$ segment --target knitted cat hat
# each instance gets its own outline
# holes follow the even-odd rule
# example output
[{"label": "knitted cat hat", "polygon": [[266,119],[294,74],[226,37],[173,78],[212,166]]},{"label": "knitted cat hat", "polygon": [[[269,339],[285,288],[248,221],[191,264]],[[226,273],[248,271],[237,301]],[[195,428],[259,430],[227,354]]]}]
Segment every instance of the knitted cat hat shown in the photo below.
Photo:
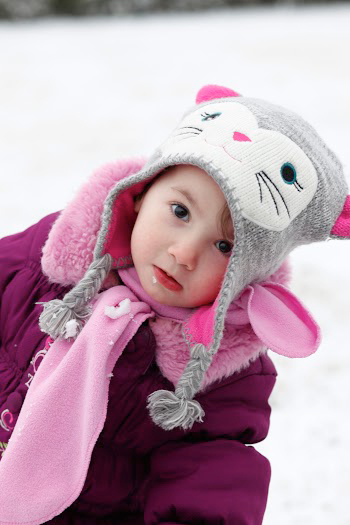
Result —
[{"label": "knitted cat hat", "polygon": [[[281,286],[272,287],[275,303],[261,292],[258,283],[265,282],[280,266],[285,258],[296,246],[334,238],[350,238],[350,196],[340,162],[310,125],[294,113],[262,100],[246,98],[227,88],[210,85],[202,88],[197,94],[196,105],[187,112],[177,126],[140,171],[117,182],[105,201],[101,224],[94,252],[94,260],[83,278],[62,300],[47,303],[40,318],[41,329],[55,338],[72,336],[68,329],[69,321],[74,320],[77,326],[76,335],[81,330],[91,311],[89,304],[96,295],[111,268],[122,269],[132,265],[130,238],[135,220],[134,199],[154,177],[170,166],[187,164],[202,168],[217,182],[227,200],[234,226],[234,244],[219,294],[213,304],[194,309],[184,328],[184,337],[190,348],[191,357],[174,391],[158,391],[149,396],[149,409],[154,422],[167,430],[179,426],[190,428],[195,421],[202,421],[203,411],[198,402],[193,399],[220,345],[227,311],[232,302],[241,298],[246,306],[252,327],[267,347],[288,357],[304,357],[315,351],[319,343],[318,327],[296,298]],[[274,314],[284,308],[293,316],[296,329],[286,334]]]}]

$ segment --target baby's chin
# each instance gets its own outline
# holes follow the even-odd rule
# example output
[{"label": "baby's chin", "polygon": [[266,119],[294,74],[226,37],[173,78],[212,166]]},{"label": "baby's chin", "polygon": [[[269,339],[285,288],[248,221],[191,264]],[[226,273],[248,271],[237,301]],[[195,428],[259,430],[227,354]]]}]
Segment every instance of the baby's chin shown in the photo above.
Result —
[{"label": "baby's chin", "polygon": [[216,299],[208,295],[194,297],[192,293],[186,293],[183,289],[179,291],[173,291],[169,290],[156,280],[153,275],[144,274],[139,277],[141,285],[145,292],[154,300],[163,305],[173,307],[185,308],[192,309],[211,304]]},{"label": "baby's chin", "polygon": [[180,297],[176,297],[176,292],[171,292],[165,289],[158,283],[153,283],[155,284],[143,286],[144,289],[149,296],[154,300],[163,305],[169,306],[180,307],[192,308],[187,301]]},{"label": "baby's chin", "polygon": [[192,309],[200,307],[211,303],[209,302],[204,303],[201,299],[195,301],[189,297],[183,297],[180,292],[175,292],[169,291],[163,288],[161,284],[157,283],[149,286],[147,282],[147,286],[143,286],[144,289],[149,296],[154,300],[163,305],[167,306]]}]

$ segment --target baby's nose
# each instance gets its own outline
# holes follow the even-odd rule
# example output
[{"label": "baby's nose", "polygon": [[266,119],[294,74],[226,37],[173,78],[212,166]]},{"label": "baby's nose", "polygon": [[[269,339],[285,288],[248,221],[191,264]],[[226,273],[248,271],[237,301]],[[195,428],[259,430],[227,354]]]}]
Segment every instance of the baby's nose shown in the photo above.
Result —
[{"label": "baby's nose", "polygon": [[251,141],[251,139],[246,135],[242,133],[235,131],[233,134],[233,140],[236,141],[241,141],[239,142],[247,141]]},{"label": "baby's nose", "polygon": [[185,266],[189,270],[193,270],[196,266],[198,260],[199,252],[197,248],[193,243],[191,244],[183,242],[182,243],[178,243],[170,247],[169,252],[176,258],[177,264]]}]

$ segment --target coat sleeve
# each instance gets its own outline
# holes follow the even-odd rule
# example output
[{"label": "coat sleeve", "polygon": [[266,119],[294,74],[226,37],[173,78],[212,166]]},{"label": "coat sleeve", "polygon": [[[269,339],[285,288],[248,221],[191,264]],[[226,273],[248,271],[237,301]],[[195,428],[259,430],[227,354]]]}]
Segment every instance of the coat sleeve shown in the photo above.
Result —
[{"label": "coat sleeve", "polygon": [[[11,414],[11,424],[14,425],[22,405],[35,369],[40,361],[32,362],[33,357],[38,351],[43,350],[47,335],[40,331],[38,319],[43,307],[36,302],[51,300],[60,296],[65,291],[60,285],[50,282],[41,270],[41,253],[42,247],[46,240],[52,224],[58,214],[52,214],[24,231],[4,238],[0,240],[0,414],[5,410]],[[7,443],[11,434],[7,427],[0,426],[0,442]]]},{"label": "coat sleeve", "polygon": [[44,218],[37,223],[23,231],[0,239],[0,304],[4,292],[9,283],[11,282],[18,272],[30,264],[36,264],[40,268],[41,251],[42,247],[46,240],[48,234],[53,223],[58,216],[57,212]]},{"label": "coat sleeve", "polygon": [[249,369],[248,375],[237,374],[198,399],[205,410],[204,422],[180,439],[163,445],[152,452],[150,462],[150,475],[146,493],[144,518],[146,525],[200,524],[204,525],[261,525],[266,505],[270,475],[270,463],[252,447],[251,443],[261,441],[267,434],[269,423],[270,408],[268,404],[268,398],[275,382],[276,371],[268,357],[264,356],[258,359]]}]

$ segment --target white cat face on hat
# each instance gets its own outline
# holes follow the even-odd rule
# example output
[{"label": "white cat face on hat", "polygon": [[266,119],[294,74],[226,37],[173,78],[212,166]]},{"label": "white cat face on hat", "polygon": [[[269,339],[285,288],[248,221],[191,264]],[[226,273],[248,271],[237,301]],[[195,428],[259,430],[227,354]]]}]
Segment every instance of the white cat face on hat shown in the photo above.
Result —
[{"label": "white cat face on hat", "polygon": [[307,156],[293,141],[279,132],[259,128],[256,118],[248,108],[232,100],[202,105],[194,111],[186,115],[160,148],[161,155],[171,155],[173,151],[182,155],[193,154],[200,156],[211,157],[213,164],[221,169],[230,187],[238,199],[243,217],[268,230],[282,231],[307,207],[316,192],[318,181],[316,170]]}]

